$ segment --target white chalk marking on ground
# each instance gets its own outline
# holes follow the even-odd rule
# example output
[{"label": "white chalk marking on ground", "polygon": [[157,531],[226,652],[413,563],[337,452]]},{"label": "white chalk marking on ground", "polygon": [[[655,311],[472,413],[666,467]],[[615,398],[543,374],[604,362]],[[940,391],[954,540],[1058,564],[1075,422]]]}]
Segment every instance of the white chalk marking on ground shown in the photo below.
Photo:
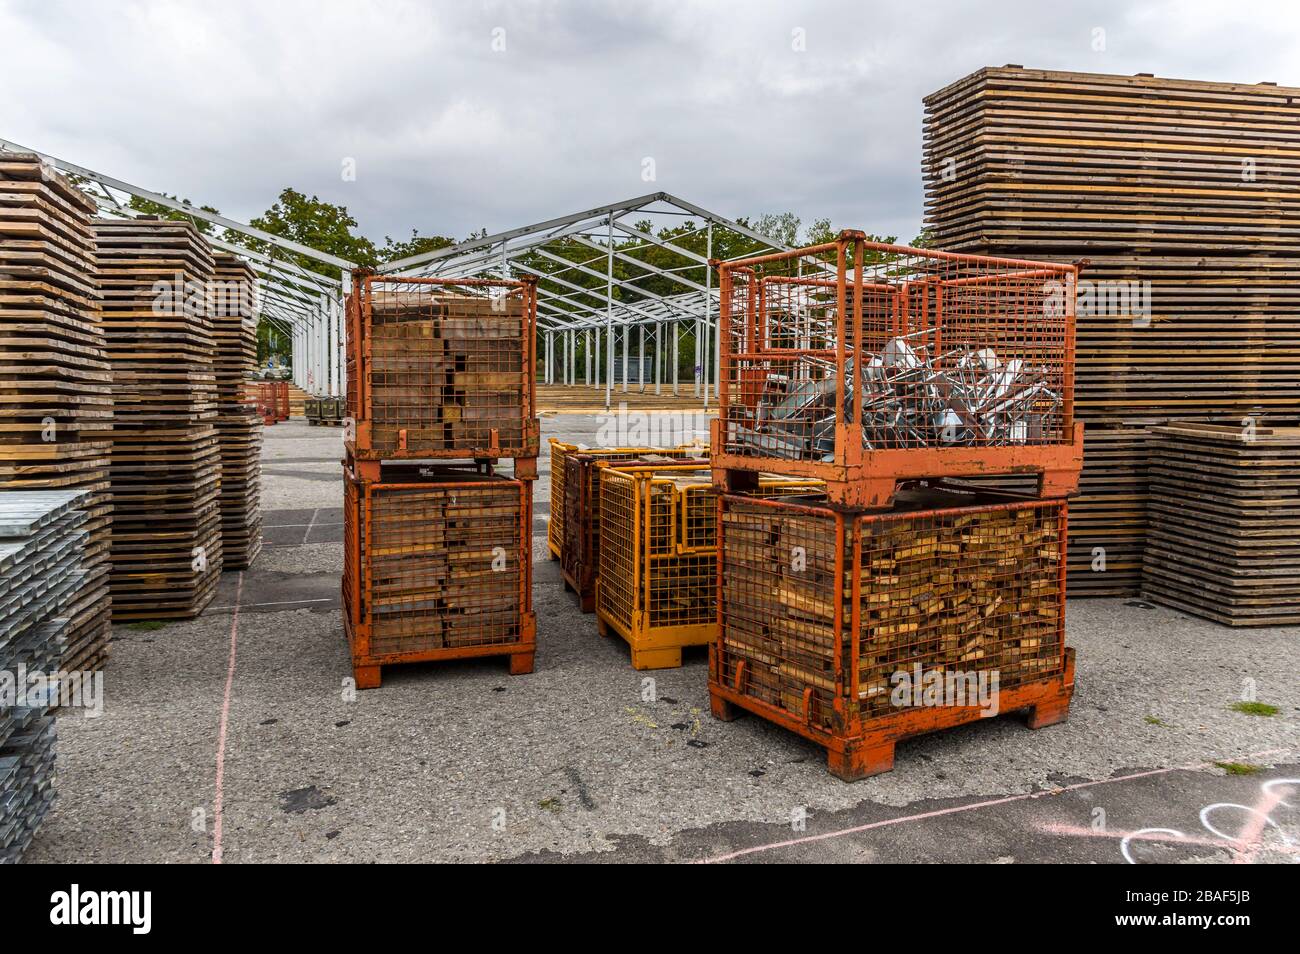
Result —
[{"label": "white chalk marking on ground", "polygon": [[308,524],[303,536],[302,544],[306,545],[312,528],[315,524],[318,517],[320,508],[313,509],[313,514],[311,520]]}]

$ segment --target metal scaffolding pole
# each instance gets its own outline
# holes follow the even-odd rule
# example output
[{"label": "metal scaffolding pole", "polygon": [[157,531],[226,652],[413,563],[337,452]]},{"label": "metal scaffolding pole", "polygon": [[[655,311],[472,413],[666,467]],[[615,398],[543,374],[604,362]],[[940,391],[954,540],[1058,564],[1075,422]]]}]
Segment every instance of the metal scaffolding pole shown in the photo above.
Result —
[{"label": "metal scaffolding pole", "polygon": [[608,248],[607,267],[606,314],[607,358],[605,405],[607,412],[610,408],[612,392],[614,352],[613,329],[613,243],[614,218],[612,210],[607,217],[608,226],[607,235]]},{"label": "metal scaffolding pole", "polygon": [[672,384],[674,397],[679,394],[679,362],[681,322],[671,322],[672,332],[671,362],[672,364]]},{"label": "metal scaffolding pole", "polygon": [[[720,319],[720,307],[716,318],[713,314],[712,275],[713,268],[706,268],[706,321],[712,320],[715,330],[715,334],[712,352],[713,363],[715,368],[715,399],[720,396],[722,369],[721,357],[722,329]],[[707,257],[711,259],[713,252],[713,223],[709,222],[706,239]]]},{"label": "metal scaffolding pole", "polygon": [[656,395],[662,394],[662,377],[663,365],[662,358],[664,343],[664,330],[665,326],[662,321],[656,324],[655,341],[655,358],[654,367],[655,391]]}]

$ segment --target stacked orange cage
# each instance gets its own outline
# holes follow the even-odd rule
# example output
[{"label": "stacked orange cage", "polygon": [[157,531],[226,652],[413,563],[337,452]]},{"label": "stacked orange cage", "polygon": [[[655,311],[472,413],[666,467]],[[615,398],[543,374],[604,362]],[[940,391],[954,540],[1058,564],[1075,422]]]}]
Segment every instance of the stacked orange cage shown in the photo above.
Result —
[{"label": "stacked orange cage", "polygon": [[[539,422],[535,410],[536,280],[454,280],[392,277],[357,272],[347,304],[347,382],[344,619],[358,688],[378,687],[383,665],[494,655],[508,656],[511,674],[532,672],[536,629],[531,596],[532,487],[537,471]],[[503,459],[513,463],[509,476],[497,473]]]},{"label": "stacked orange cage", "polygon": [[[1082,460],[1082,428],[1073,418],[1075,266],[951,254],[871,242],[861,232],[845,231],[832,243],[739,261],[720,262],[723,388],[712,432],[712,469],[718,496],[719,633],[710,646],[710,693],[714,716],[728,721],[745,709],[825,746],[831,771],[849,780],[891,769],[896,741],[994,714],[1028,709],[1032,728],[1066,719],[1073,683],[1073,656],[1064,641],[1066,496],[1076,491]],[[825,497],[802,500],[755,500],[760,472],[824,480]],[[969,480],[1013,474],[1037,476],[1037,496],[998,495]]]}]

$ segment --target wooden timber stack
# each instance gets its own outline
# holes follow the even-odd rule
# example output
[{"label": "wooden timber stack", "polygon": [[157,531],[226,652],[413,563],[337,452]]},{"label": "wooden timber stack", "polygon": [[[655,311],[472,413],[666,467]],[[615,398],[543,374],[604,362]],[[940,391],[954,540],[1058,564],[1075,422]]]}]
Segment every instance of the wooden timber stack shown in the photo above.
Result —
[{"label": "wooden timber stack", "polygon": [[979,70],[926,98],[924,173],[927,193],[926,226],[935,247],[947,250],[1060,261],[1089,260],[1081,278],[1077,326],[1075,414],[1086,426],[1081,495],[1071,504],[1070,587],[1072,594],[1120,595],[1136,592],[1141,582],[1148,493],[1143,456],[1148,427],[1180,419],[1231,422],[1292,420],[1300,404],[1300,88],[1030,70],[1010,66]]},{"label": "wooden timber stack", "polygon": [[112,506],[109,477],[109,444],[97,435],[112,418],[111,378],[104,345],[100,295],[95,269],[95,238],[90,225],[95,203],[35,155],[0,153],[0,377],[0,482],[7,491],[79,490],[86,518],[85,581],[69,608],[63,664],[66,669],[98,669],[106,660],[110,631],[109,556]]},{"label": "wooden timber stack", "polygon": [[1294,625],[1300,622],[1300,428],[1251,428],[1189,423],[1153,428],[1151,437],[1150,492],[1150,526],[1144,558],[1143,592],[1152,600],[1230,626]]},{"label": "wooden timber stack", "polygon": [[245,399],[245,378],[257,366],[257,316],[255,273],[247,263],[233,254],[219,252],[214,254],[215,282],[212,313],[215,339],[215,370],[218,414],[216,422],[221,458],[221,480],[220,497],[223,562],[224,569],[248,568],[261,550],[260,459],[263,425],[255,404]]},{"label": "wooden timber stack", "polygon": [[143,218],[95,221],[107,348],[113,376],[114,421],[99,437],[112,440],[111,475],[115,505],[112,544],[113,618],[118,621],[196,616],[213,596],[222,566],[220,495],[221,461],[215,422],[217,418],[213,326],[205,300],[215,272],[212,254],[199,232],[187,222]]}]

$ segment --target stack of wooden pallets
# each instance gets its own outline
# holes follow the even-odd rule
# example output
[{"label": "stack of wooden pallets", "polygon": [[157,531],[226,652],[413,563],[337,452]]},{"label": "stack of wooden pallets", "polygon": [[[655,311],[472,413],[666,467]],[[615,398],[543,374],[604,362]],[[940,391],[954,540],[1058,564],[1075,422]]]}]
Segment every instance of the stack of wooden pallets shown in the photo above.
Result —
[{"label": "stack of wooden pallets", "polygon": [[111,377],[105,351],[95,264],[95,241],[90,222],[96,205],[70,182],[31,154],[0,153],[0,378],[0,481],[10,490],[74,489],[83,491],[89,538],[85,558],[86,580],[69,612],[65,663],[69,668],[94,669],[102,665],[108,650],[110,624],[109,557],[111,510],[108,443],[97,435],[112,419]]},{"label": "stack of wooden pallets", "polygon": [[[357,688],[379,687],[384,665],[481,656],[507,656],[512,675],[533,671],[535,644],[531,556],[532,487],[537,471],[539,421],[535,416],[536,281],[398,279],[357,272],[348,301],[348,423],[346,427],[343,610]],[[511,476],[496,473],[503,458],[513,461]]]},{"label": "stack of wooden pallets", "polygon": [[1061,261],[1089,260],[1081,276],[1077,328],[1076,414],[1087,425],[1085,471],[1071,514],[1071,587],[1074,594],[1129,594],[1140,586],[1147,497],[1142,451],[1148,426],[1180,419],[1238,423],[1247,416],[1262,422],[1294,420],[1300,403],[1300,90],[1266,83],[1239,84],[1032,70],[1013,66],[980,70],[925,98],[926,225],[934,247],[964,252]]},{"label": "stack of wooden pallets", "polygon": [[260,462],[263,424],[255,403],[245,400],[245,378],[256,367],[258,310],[254,269],[236,255],[220,252],[214,254],[215,280],[210,300],[214,328],[217,411],[216,425],[221,455],[221,529],[224,569],[242,569],[250,566],[261,549]]},{"label": "stack of wooden pallets", "polygon": [[86,505],[91,491],[0,491],[0,670],[7,683],[0,705],[0,863],[19,862],[54,799],[55,720],[53,710],[61,702],[55,691],[71,618],[88,578],[84,563],[91,519]]},{"label": "stack of wooden pallets", "polygon": [[1152,600],[1231,626],[1292,625],[1300,622],[1300,428],[1241,427],[1186,423],[1153,428],[1150,440],[1150,525],[1144,559],[1143,592]]},{"label": "stack of wooden pallets", "polygon": [[215,421],[217,417],[213,327],[207,297],[215,271],[211,250],[190,223],[143,218],[95,221],[106,343],[113,376],[114,419],[111,428],[96,435],[112,442],[111,472],[114,507],[111,582],[114,620],[193,617],[213,596],[222,566],[220,497],[221,461]]}]

